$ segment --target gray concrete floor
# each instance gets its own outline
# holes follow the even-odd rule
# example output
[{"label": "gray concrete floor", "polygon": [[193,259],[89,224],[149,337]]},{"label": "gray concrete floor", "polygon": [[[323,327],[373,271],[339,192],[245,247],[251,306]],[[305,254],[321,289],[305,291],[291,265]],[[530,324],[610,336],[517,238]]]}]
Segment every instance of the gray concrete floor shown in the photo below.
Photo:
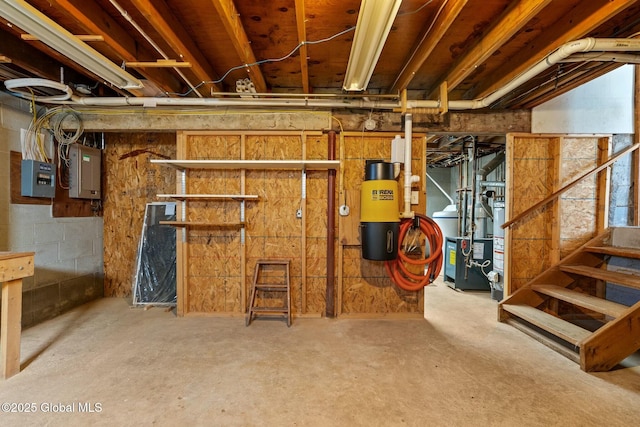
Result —
[{"label": "gray concrete floor", "polygon": [[511,327],[496,322],[496,304],[487,293],[461,293],[439,282],[426,288],[426,320],[295,319],[291,329],[281,320],[257,320],[247,329],[242,318],[178,318],[161,308],[131,309],[123,299],[103,299],[78,308],[55,319],[23,331],[22,348],[23,372],[0,383],[0,403],[16,403],[8,409],[33,409],[31,413],[0,412],[1,426],[46,425],[114,425],[329,426],[491,426],[637,426],[640,421],[640,366],[625,367],[606,373],[589,374],[581,371],[577,365]]}]

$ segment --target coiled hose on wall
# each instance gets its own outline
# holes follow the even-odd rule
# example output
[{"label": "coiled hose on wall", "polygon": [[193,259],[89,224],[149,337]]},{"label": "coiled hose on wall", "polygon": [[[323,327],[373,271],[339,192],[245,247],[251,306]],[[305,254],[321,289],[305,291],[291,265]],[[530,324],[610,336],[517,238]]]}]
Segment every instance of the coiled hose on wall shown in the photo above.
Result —
[{"label": "coiled hose on wall", "polygon": [[[398,247],[401,248],[405,237],[408,231],[417,223],[418,228],[425,236],[430,248],[428,257],[417,259],[411,258],[405,254],[403,250],[398,250],[398,257],[394,260],[386,261],[385,266],[390,277],[395,284],[402,289],[409,291],[418,291],[433,281],[440,273],[442,266],[443,255],[442,251],[443,237],[442,232],[437,224],[430,218],[421,214],[415,214],[416,219],[405,219],[401,222],[398,240]],[[405,264],[423,266],[424,274],[417,274],[410,272]]]}]

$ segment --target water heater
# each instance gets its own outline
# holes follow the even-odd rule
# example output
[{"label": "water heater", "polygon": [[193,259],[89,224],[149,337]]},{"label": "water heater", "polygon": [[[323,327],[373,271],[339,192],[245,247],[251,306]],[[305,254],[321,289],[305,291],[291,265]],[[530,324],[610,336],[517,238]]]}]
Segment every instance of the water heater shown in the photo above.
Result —
[{"label": "water heater", "polygon": [[361,194],[361,213],[360,211],[362,255],[365,259],[380,261],[392,260],[397,258],[399,225],[398,185],[394,177],[394,167],[392,163],[377,161],[367,161],[365,169],[365,179],[362,185]]}]

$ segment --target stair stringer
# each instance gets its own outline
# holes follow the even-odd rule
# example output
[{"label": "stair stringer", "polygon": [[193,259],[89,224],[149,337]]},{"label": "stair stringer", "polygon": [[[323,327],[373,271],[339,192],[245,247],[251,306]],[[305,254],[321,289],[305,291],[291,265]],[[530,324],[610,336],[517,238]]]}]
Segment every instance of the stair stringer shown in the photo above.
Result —
[{"label": "stair stringer", "polygon": [[627,357],[640,349],[640,302],[637,302],[623,313],[620,317],[612,320],[597,330],[579,344],[580,350],[580,365],[582,370],[589,372],[607,371],[611,369]]}]

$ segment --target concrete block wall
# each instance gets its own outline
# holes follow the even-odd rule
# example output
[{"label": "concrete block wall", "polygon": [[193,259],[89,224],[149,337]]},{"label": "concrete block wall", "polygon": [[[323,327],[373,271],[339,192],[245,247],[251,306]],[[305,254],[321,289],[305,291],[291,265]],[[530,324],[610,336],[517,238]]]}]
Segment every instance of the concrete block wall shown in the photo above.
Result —
[{"label": "concrete block wall", "polygon": [[22,252],[27,251],[35,252],[35,276],[23,280],[23,328],[56,316],[65,311],[89,301],[103,296],[103,222],[101,217],[83,218],[52,218],[50,205],[14,205],[10,203],[9,172],[9,151],[20,151],[20,129],[28,127],[31,118],[28,102],[0,93],[0,251]]}]

